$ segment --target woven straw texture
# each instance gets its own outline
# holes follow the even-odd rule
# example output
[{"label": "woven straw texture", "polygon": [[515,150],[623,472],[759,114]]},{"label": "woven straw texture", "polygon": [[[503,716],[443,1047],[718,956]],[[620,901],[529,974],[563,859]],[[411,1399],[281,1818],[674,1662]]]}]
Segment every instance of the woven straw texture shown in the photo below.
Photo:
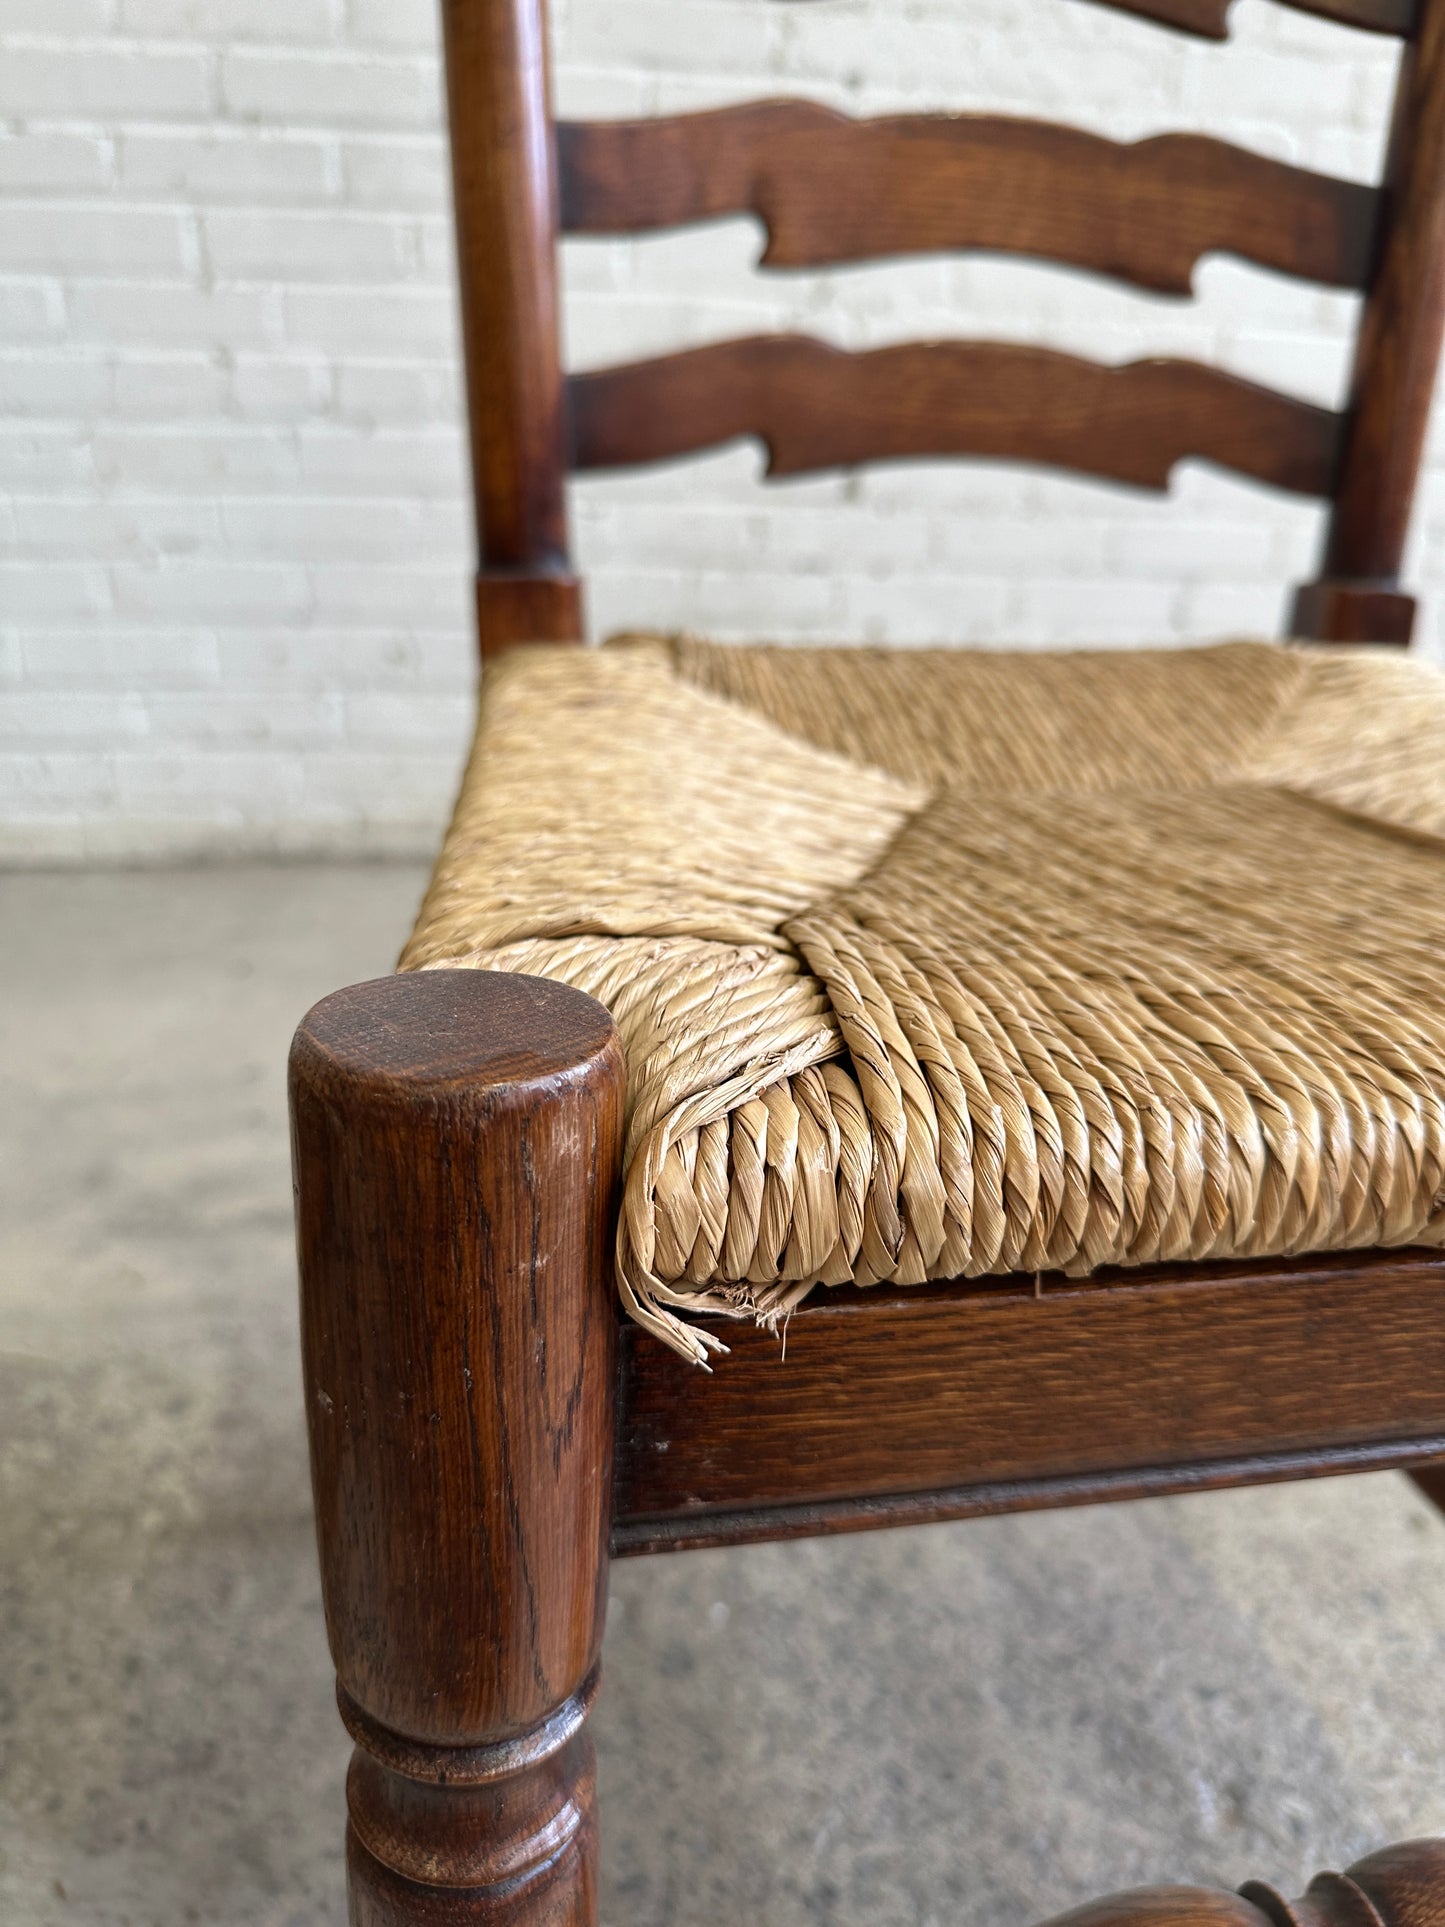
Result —
[{"label": "woven straw texture", "polygon": [[686,1315],[703,1309],[778,1321],[814,1286],[1294,1253],[1445,1238],[1445,677],[1405,657],[1237,643],[1183,652],[1017,654],[721,647],[686,638],[627,637],[601,650],[522,649],[487,670],[477,737],[453,822],[401,967],[485,967],[561,978],[597,996],[615,1012],[627,1055],[630,1093],[617,1276],[633,1315],[699,1363],[719,1341]]}]

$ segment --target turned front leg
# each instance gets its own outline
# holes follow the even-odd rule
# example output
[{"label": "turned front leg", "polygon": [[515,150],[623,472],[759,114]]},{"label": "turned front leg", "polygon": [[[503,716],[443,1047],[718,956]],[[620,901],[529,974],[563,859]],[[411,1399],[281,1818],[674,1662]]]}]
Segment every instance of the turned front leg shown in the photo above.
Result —
[{"label": "turned front leg", "polygon": [[360,1927],[589,1927],[596,1920],[596,1830],[592,1753],[584,1722],[595,1683],[606,1587],[616,1310],[608,1262],[624,1077],[615,1028],[602,1006],[571,988],[528,977],[448,969],[390,977],[337,993],[309,1012],[292,1047],[291,1089],[306,1398],[325,1610],[343,1717],[357,1745],[348,1782],[350,1920]]}]

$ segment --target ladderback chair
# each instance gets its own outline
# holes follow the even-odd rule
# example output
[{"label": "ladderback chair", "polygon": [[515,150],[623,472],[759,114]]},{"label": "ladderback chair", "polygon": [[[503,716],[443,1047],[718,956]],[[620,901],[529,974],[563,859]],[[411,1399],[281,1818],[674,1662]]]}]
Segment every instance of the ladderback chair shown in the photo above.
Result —
[{"label": "ladderback chair", "polygon": [[[541,0],[443,0],[478,537],[483,720],[453,825],[400,973],[326,998],[299,1028],[291,1070],[306,1399],[328,1629],[354,1754],[348,1787],[351,1918],[358,1927],[587,1927],[596,1920],[596,1815],[588,1734],[610,1557],[1357,1470],[1403,1468],[1440,1491],[1445,1443],[1445,678],[1384,645],[1408,643],[1415,606],[1398,579],[1445,319],[1445,0],[1287,0],[1300,10],[1405,41],[1384,182],[1370,189],[1187,134],[1122,145],[1064,127],[985,116],[856,119],[782,100],[634,123],[554,122]],[[717,648],[692,638],[631,637],[588,651],[566,529],[568,471],[656,461],[758,436],[775,475],[924,455],[1019,459],[1158,490],[1187,455],[1332,505],[1323,566],[1294,602],[1292,643],[1090,656]],[[766,269],[933,250],[1018,251],[1179,294],[1208,250],[1366,295],[1348,406],[1339,414],[1181,359],[1110,368],[1031,346],[938,341],[851,355],[799,336],[760,336],[567,378],[558,353],[558,233],[635,233],[752,210],[767,226]],[[1163,1888],[1099,1903],[1078,1921],[1305,1927],[1445,1927],[1445,1842],[1414,1842],[1317,1881],[1303,1901]],[[1175,30],[1223,40],[1230,0],[1109,0]]]}]

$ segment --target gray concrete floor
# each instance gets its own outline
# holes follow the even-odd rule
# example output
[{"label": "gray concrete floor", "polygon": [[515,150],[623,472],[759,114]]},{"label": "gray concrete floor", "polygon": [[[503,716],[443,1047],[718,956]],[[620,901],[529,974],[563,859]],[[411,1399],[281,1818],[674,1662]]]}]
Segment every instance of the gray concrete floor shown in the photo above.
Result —
[{"label": "gray concrete floor", "polygon": [[[338,1854],[344,1761],[319,1613],[299,1398],[282,1079],[289,1030],[317,995],[388,967],[422,882],[416,867],[255,867],[186,872],[0,878],[0,1182],[0,1920],[8,1927],[305,1927],[344,1919]],[[625,1564],[614,1573],[598,1734],[604,1803],[605,1915],[609,1927],[1019,1926],[1105,1889],[1159,1878],[1296,1881],[1392,1837],[1445,1829],[1445,1526],[1398,1476]]]}]

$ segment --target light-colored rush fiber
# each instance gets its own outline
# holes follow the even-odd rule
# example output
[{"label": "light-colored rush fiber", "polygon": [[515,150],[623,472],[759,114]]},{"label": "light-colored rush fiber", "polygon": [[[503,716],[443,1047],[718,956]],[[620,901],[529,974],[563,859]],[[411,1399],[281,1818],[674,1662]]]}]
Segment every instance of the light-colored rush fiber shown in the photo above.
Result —
[{"label": "light-colored rush fiber", "polygon": [[720,1341],[686,1314],[710,1310],[777,1321],[813,1287],[1445,1242],[1445,676],[1406,657],[1238,643],[1197,650],[1041,654],[722,647],[687,638],[626,637],[603,649],[523,648],[487,668],[477,736],[454,819],[401,967],[486,967],[558,977],[599,997],[617,1017],[630,1075],[618,1284],[633,1315],[700,1363]]}]

